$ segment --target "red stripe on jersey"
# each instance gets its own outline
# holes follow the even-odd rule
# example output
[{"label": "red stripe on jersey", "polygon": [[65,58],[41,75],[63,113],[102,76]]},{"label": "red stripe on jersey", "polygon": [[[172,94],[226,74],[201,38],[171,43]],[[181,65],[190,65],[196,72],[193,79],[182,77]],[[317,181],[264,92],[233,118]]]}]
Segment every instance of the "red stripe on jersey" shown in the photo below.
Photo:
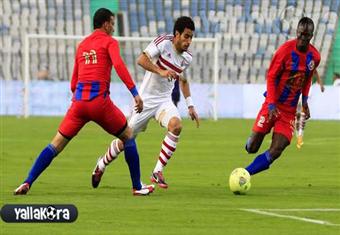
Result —
[{"label": "red stripe on jersey", "polygon": [[166,37],[166,35],[162,35],[158,37],[153,41],[156,43],[157,45],[160,41]]},{"label": "red stripe on jersey", "polygon": [[173,70],[178,73],[182,73],[182,70],[171,63],[163,58],[162,56],[159,56],[160,61],[167,66]]},{"label": "red stripe on jersey", "polygon": [[168,144],[164,141],[163,140],[163,144],[171,151],[174,152],[176,148],[173,147]]},{"label": "red stripe on jersey", "polygon": [[166,70],[167,70],[159,61],[159,59],[156,63],[161,69]]},{"label": "red stripe on jersey", "polygon": [[90,100],[90,94],[91,88],[91,86],[92,88],[91,83],[84,83],[82,95],[82,100]]},{"label": "red stripe on jersey", "polygon": [[166,166],[167,163],[160,157],[159,156],[159,161],[164,165],[162,166]]},{"label": "red stripe on jersey", "polygon": [[168,159],[170,159],[171,155],[170,157],[162,148],[161,150],[161,154],[162,152],[164,156]]},{"label": "red stripe on jersey", "polygon": [[156,41],[158,42],[155,42],[156,44],[157,45],[161,43],[162,41],[167,40],[172,40],[173,38],[173,36],[165,36],[160,39]]},{"label": "red stripe on jersey", "polygon": [[158,37],[154,40],[153,39],[154,43],[158,43],[161,39],[165,37],[165,35],[162,35]]}]

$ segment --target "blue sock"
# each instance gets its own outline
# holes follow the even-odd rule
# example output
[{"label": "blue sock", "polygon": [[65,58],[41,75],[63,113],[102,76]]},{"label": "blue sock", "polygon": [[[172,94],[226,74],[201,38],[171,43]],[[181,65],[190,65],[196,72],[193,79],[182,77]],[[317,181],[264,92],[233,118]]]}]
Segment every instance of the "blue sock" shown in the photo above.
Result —
[{"label": "blue sock", "polygon": [[134,189],[140,190],[142,186],[141,187],[140,174],[140,169],[139,156],[137,150],[136,144],[134,139],[128,139],[124,144],[124,149],[125,159],[128,165],[132,182],[132,185]]},{"label": "blue sock", "polygon": [[30,187],[33,183],[39,176],[50,164],[54,157],[57,156],[58,152],[57,151],[53,145],[49,144],[49,145],[45,147],[36,160],[30,171],[28,176],[26,180],[25,179],[25,183],[29,183]]},{"label": "blue sock", "polygon": [[267,151],[257,156],[252,163],[248,166],[246,168],[250,175],[253,175],[264,170],[268,169],[272,162],[272,160],[268,149]]}]

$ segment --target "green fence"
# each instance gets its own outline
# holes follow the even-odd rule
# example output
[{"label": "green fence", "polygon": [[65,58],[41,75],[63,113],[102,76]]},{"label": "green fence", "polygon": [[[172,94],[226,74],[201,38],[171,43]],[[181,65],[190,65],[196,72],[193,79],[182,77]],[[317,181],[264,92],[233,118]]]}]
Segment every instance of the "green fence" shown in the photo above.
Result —
[{"label": "green fence", "polygon": [[[117,0],[91,0],[90,3],[91,21],[92,22],[93,17],[96,10],[100,8],[106,8],[111,10],[112,12],[117,13],[119,10],[119,1]],[[115,31],[114,35],[116,35],[116,37],[118,33],[117,26],[117,22],[115,25]],[[93,28],[93,23],[91,23],[92,25]]]}]

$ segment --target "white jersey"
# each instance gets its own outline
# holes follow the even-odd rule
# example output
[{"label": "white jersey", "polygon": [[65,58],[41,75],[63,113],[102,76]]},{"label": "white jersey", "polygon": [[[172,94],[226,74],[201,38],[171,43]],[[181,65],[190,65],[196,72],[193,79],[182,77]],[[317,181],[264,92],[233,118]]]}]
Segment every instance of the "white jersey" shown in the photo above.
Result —
[{"label": "white jersey", "polygon": [[[161,35],[155,39],[148,45],[144,51],[156,65],[163,69],[171,70],[182,76],[183,72],[188,68],[192,61],[192,55],[189,51],[185,51],[180,54],[176,51],[172,42],[174,36],[170,35]],[[152,101],[159,102],[163,101],[167,99],[171,99],[171,95],[174,85],[175,80],[169,80],[156,74],[149,71],[146,71],[143,81],[139,90],[139,92],[144,102],[147,103]]]}]

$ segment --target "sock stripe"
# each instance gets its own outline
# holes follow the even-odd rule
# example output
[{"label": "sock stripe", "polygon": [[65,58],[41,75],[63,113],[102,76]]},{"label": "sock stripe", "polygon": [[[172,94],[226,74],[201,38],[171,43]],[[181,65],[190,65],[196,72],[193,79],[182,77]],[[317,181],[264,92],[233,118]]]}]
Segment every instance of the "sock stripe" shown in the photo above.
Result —
[{"label": "sock stripe", "polygon": [[113,157],[112,156],[111,147],[109,147],[106,155],[108,159],[106,160],[110,160],[108,161],[112,160]]},{"label": "sock stripe", "polygon": [[103,159],[104,164],[106,165],[110,164],[109,163],[107,159],[107,153],[106,153],[104,158]]},{"label": "sock stripe", "polygon": [[162,154],[167,158],[165,159],[169,159],[172,157],[170,156],[162,149],[161,151],[161,155]]},{"label": "sock stripe", "polygon": [[171,140],[175,142],[178,142],[179,136],[177,136],[170,132],[168,132],[166,137],[167,137]]},{"label": "sock stripe", "polygon": [[50,144],[47,146],[53,153],[55,157],[58,153],[58,152],[55,147],[51,144]]},{"label": "sock stripe", "polygon": [[119,149],[118,144],[118,140],[114,140],[111,145],[113,147],[113,151],[117,154],[116,155],[120,152]]},{"label": "sock stripe", "polygon": [[163,145],[168,149],[173,152],[177,149],[171,146],[167,143],[165,142],[167,141],[163,141]]},{"label": "sock stripe", "polygon": [[159,156],[159,161],[164,165],[162,166],[166,166],[167,163],[160,157]]}]

